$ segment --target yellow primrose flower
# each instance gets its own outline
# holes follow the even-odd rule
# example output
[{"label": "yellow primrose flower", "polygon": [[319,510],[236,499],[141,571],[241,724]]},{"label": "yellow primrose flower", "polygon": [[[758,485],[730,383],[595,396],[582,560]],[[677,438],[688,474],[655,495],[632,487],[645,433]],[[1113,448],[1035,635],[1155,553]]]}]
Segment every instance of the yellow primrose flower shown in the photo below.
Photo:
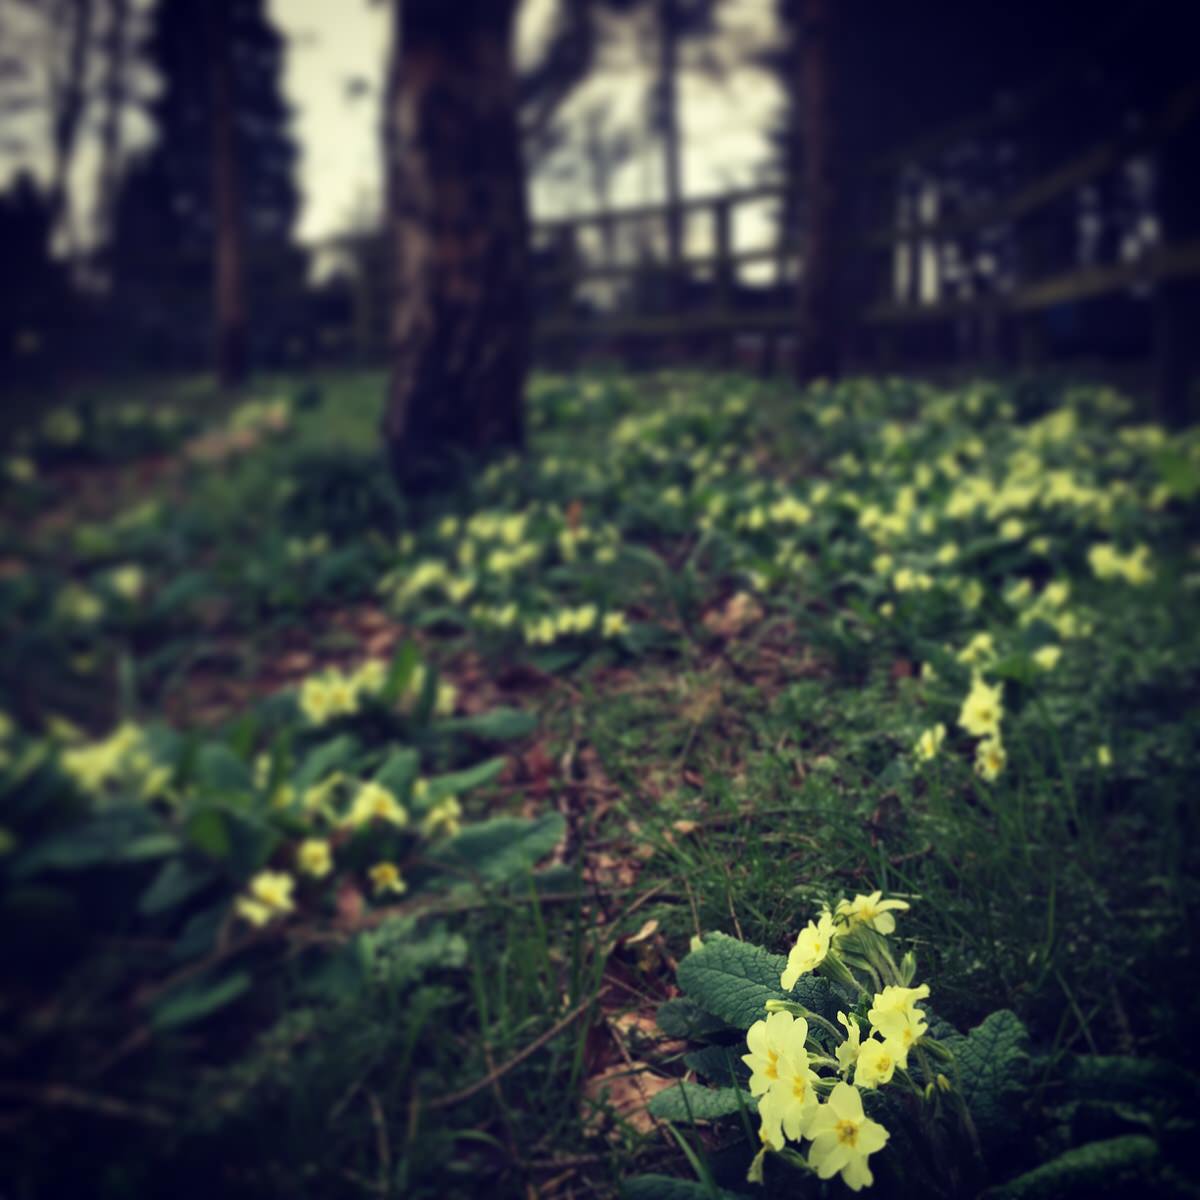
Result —
[{"label": "yellow primrose flower", "polygon": [[64,619],[80,624],[95,624],[102,616],[105,609],[99,597],[79,584],[70,584],[59,593],[56,603],[56,609]]},{"label": "yellow primrose flower", "polygon": [[936,757],[943,743],[946,733],[945,725],[940,723],[927,729],[920,736],[914,746],[914,754],[923,761],[930,761]]},{"label": "yellow primrose flower", "polygon": [[551,644],[555,641],[558,632],[554,618],[546,615],[526,625],[525,632],[526,642],[530,644]]},{"label": "yellow primrose flower", "polygon": [[979,608],[984,597],[984,589],[982,583],[977,579],[972,578],[963,582],[959,590],[959,595],[964,607],[971,612]]},{"label": "yellow primrose flower", "polygon": [[812,972],[827,956],[832,939],[836,932],[836,925],[832,914],[827,911],[821,913],[816,922],[811,921],[799,934],[789,953],[786,967],[781,976],[781,988],[790,992],[801,975]]},{"label": "yellow primrose flower", "polygon": [[247,895],[238,898],[235,907],[237,914],[253,925],[260,927],[277,917],[281,917],[294,910],[293,892],[294,880],[289,873],[266,870],[259,873],[249,883]]},{"label": "yellow primrose flower", "polygon": [[883,900],[881,891],[875,891],[869,895],[857,894],[853,900],[841,899],[835,908],[835,915],[845,917],[851,927],[857,924],[868,925],[880,934],[889,935],[895,931],[895,920],[892,911],[906,911],[910,907],[907,902],[895,899]]},{"label": "yellow primrose flower", "polygon": [[386,663],[381,659],[370,659],[363,662],[350,678],[350,684],[354,691],[376,694],[382,690],[386,682],[388,672]]},{"label": "yellow primrose flower", "polygon": [[446,594],[452,603],[459,604],[466,600],[476,586],[474,578],[469,576],[465,576],[455,579],[447,579],[445,586]]},{"label": "yellow primrose flower", "polygon": [[844,1012],[838,1011],[837,1020],[847,1029],[847,1036],[835,1049],[835,1054],[838,1064],[840,1073],[847,1078],[857,1062],[858,1055],[861,1048],[861,1028],[856,1017],[852,1016],[848,1017]]},{"label": "yellow primrose flower", "polygon": [[872,1027],[886,1040],[895,1044],[898,1066],[906,1067],[908,1050],[927,1030],[926,1014],[916,1006],[917,1002],[928,997],[931,991],[926,983],[916,988],[906,988],[891,984],[874,996],[873,1005],[867,1015]]},{"label": "yellow primrose flower", "polygon": [[946,542],[938,550],[936,554],[936,560],[939,565],[947,566],[952,564],[957,559],[959,552],[959,547],[953,542]]},{"label": "yellow primrose flower", "polygon": [[454,711],[457,699],[457,689],[454,684],[447,681],[440,681],[437,685],[434,706],[435,714],[444,716],[451,715]]},{"label": "yellow primrose flower", "polygon": [[999,737],[988,737],[981,741],[976,748],[975,769],[976,773],[987,782],[992,782],[998,777],[1005,767],[1007,759],[1006,752]]},{"label": "yellow primrose flower", "polygon": [[425,836],[431,837],[443,832],[448,836],[454,836],[460,831],[462,811],[460,802],[453,796],[447,796],[435,804],[423,819],[421,827]]},{"label": "yellow primrose flower", "polygon": [[330,843],[324,839],[310,838],[301,842],[297,851],[297,865],[302,872],[315,878],[323,878],[333,870],[333,863]]},{"label": "yellow primrose flower", "polygon": [[902,593],[918,590],[923,591],[931,590],[934,581],[928,574],[905,567],[898,570],[893,577],[893,586],[897,592]]},{"label": "yellow primrose flower", "polygon": [[1098,747],[1096,751],[1096,761],[1099,766],[1103,768],[1111,767],[1113,760],[1111,749],[1106,743]]},{"label": "yellow primrose flower", "polygon": [[307,813],[316,813],[325,810],[335,789],[345,780],[345,775],[341,772],[335,772],[322,781],[307,788],[304,793],[301,801],[302,807]]},{"label": "yellow primrose flower", "polygon": [[873,1088],[886,1084],[891,1081],[898,1063],[895,1049],[891,1043],[871,1037],[861,1043],[857,1058],[854,1079],[855,1085],[861,1088]]},{"label": "yellow primrose flower", "polygon": [[7,475],[13,482],[22,483],[30,482],[37,476],[37,469],[34,461],[26,456],[13,456],[6,460],[5,466]]},{"label": "yellow primrose flower", "polygon": [[628,632],[628,623],[624,612],[611,612],[605,614],[602,620],[601,633],[604,638],[612,638],[620,636]]},{"label": "yellow primrose flower", "polygon": [[331,670],[327,675],[326,690],[326,698],[329,714],[334,716],[352,714],[358,710],[358,697],[357,690],[349,678]]},{"label": "yellow primrose flower", "polygon": [[359,827],[374,820],[384,820],[402,829],[409,823],[409,814],[389,789],[373,781],[362,784],[355,796],[350,810],[342,823],[354,827]]},{"label": "yellow primrose flower", "polygon": [[1024,523],[1018,518],[1014,517],[1010,517],[1003,521],[1000,527],[1000,535],[1004,540],[1013,541],[1018,540],[1024,535],[1025,529]]},{"label": "yellow primrose flower", "polygon": [[1061,647],[1054,645],[1046,645],[1041,647],[1033,653],[1032,659],[1039,668],[1045,671],[1052,671],[1058,663],[1062,653]]},{"label": "yellow primrose flower", "polygon": [[964,701],[958,719],[958,724],[974,737],[997,736],[1003,713],[1003,684],[987,685],[979,674],[973,677],[971,689]]},{"label": "yellow primrose flower", "polygon": [[277,808],[289,808],[295,799],[295,788],[289,783],[281,783],[273,792],[270,799],[271,806]]},{"label": "yellow primrose flower", "polygon": [[1033,585],[1028,578],[1022,578],[1007,589],[1005,593],[1005,601],[1011,605],[1017,606],[1023,603],[1031,597]]},{"label": "yellow primrose flower", "polygon": [[969,665],[975,665],[993,660],[996,656],[994,640],[991,634],[987,632],[980,632],[972,637],[965,648],[956,655],[957,661]]},{"label": "yellow primrose flower", "polygon": [[259,753],[255,758],[253,766],[253,772],[254,786],[260,790],[266,787],[270,777],[272,762],[271,755],[265,751]]},{"label": "yellow primrose flower", "polygon": [[1138,586],[1149,582],[1153,577],[1153,570],[1149,563],[1149,547],[1142,545],[1126,554],[1122,554],[1110,543],[1100,543],[1091,547],[1088,553],[1088,560],[1095,576],[1100,579],[1124,578],[1128,583]]},{"label": "yellow primrose flower", "polygon": [[889,1136],[883,1125],[865,1116],[860,1093],[850,1084],[840,1081],[834,1087],[826,1103],[819,1108],[809,1121],[807,1135],[812,1141],[807,1162],[823,1180],[838,1174],[851,1190],[856,1191],[873,1184],[873,1175],[867,1162],[869,1156],[883,1148]]},{"label": "yellow primrose flower", "polygon": [[130,564],[113,569],[109,574],[109,581],[113,589],[117,594],[130,601],[136,600],[141,594],[144,584],[144,574],[141,568],[135,564]]},{"label": "yellow primrose flower", "polygon": [[808,1037],[808,1023],[803,1017],[795,1017],[788,1011],[779,1011],[755,1022],[747,1032],[747,1045],[750,1053],[740,1056],[752,1073],[748,1085],[752,1096],[762,1096],[780,1080],[780,1061],[786,1053],[807,1064],[806,1042]]},{"label": "yellow primrose flower", "polygon": [[312,677],[303,681],[300,689],[298,702],[301,710],[312,725],[320,725],[329,719],[331,708],[328,687],[323,679]]},{"label": "yellow primrose flower", "polygon": [[759,1101],[759,1113],[762,1123],[761,1136],[772,1145],[782,1145],[785,1139],[798,1140],[807,1135],[809,1124],[819,1105],[816,1089],[817,1076],[810,1066],[807,1053],[802,1047],[797,1051],[793,1043],[782,1053],[777,1062],[777,1078]]},{"label": "yellow primrose flower", "polygon": [[1068,600],[1070,596],[1070,584],[1066,581],[1057,581],[1046,585],[1040,597],[1043,602],[1053,608],[1061,608]]},{"label": "yellow primrose flower", "polygon": [[407,891],[407,884],[403,879],[397,866],[391,862],[384,861],[376,864],[369,869],[368,873],[377,897],[387,893],[391,893],[399,895]]}]

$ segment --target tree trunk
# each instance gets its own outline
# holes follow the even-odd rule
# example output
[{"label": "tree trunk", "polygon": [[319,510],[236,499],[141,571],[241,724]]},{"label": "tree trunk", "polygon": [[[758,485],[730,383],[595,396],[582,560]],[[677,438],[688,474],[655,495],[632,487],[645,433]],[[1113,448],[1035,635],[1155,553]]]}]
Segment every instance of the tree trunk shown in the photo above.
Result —
[{"label": "tree trunk", "polygon": [[388,196],[388,244],[394,288],[390,328],[392,373],[383,432],[397,476],[408,491],[421,492],[443,486],[466,457],[523,444],[522,398],[530,345],[525,184],[521,161],[511,46],[516,0],[394,0],[395,40],[389,71],[384,130]]},{"label": "tree trunk", "polygon": [[245,379],[247,368],[247,319],[245,298],[241,201],[236,136],[236,101],[232,61],[231,0],[208,0],[209,58],[213,108],[212,139],[214,238],[214,304],[217,377],[222,388],[234,388]]},{"label": "tree trunk", "polygon": [[100,162],[98,188],[97,225],[101,237],[111,246],[113,222],[121,176],[121,121],[126,103],[129,62],[128,46],[129,0],[108,0],[108,26],[105,38],[106,73],[104,89],[104,114],[100,132]]},{"label": "tree trunk", "polygon": [[69,31],[65,63],[52,83],[51,122],[52,161],[48,203],[52,235],[62,235],[69,254],[73,251],[74,233],[69,210],[70,174],[88,100],[88,58],[91,47],[94,10],[92,0],[68,0],[51,13],[50,20],[64,24]]},{"label": "tree trunk", "polygon": [[673,309],[682,291],[680,277],[683,252],[682,176],[681,148],[679,126],[678,14],[675,0],[659,0],[658,118],[661,126],[665,196],[667,211],[667,252],[669,268],[669,285],[668,306]]},{"label": "tree trunk", "polygon": [[[1186,277],[1161,279],[1156,286],[1153,334],[1155,416],[1169,426],[1182,427],[1197,418],[1195,383],[1200,354],[1196,348],[1197,332],[1200,328],[1200,280]],[[1169,248],[1193,240],[1200,232],[1200,181],[1196,167],[1200,150],[1200,124],[1193,122],[1187,129],[1178,132],[1160,148],[1158,159],[1157,205],[1164,246]]]},{"label": "tree trunk", "polygon": [[802,234],[803,255],[799,283],[799,317],[796,370],[800,379],[837,375],[840,363],[839,345],[841,298],[837,267],[839,248],[839,185],[836,102],[834,95],[834,16],[837,0],[803,0],[798,27],[799,40],[797,95],[800,106],[798,126],[803,140],[803,170],[805,225]]}]

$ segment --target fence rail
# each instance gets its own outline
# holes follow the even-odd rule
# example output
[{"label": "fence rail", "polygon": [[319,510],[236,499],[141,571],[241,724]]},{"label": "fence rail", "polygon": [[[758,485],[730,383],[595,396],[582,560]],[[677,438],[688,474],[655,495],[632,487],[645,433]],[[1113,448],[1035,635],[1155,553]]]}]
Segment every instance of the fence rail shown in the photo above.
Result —
[{"label": "fence rail", "polygon": [[[1190,80],[1145,108],[1142,118],[1036,171],[1024,170],[1006,186],[948,213],[919,213],[914,195],[925,185],[941,201],[953,190],[938,191],[939,158],[963,142],[1029,121],[1061,91],[1061,78],[1040,83],[1001,108],[976,116],[869,163],[856,177],[858,208],[868,218],[851,221],[842,252],[850,292],[845,322],[859,332],[916,330],[947,321],[1016,327],[1048,309],[1100,299],[1172,292],[1171,285],[1200,278],[1200,235],[1200,227],[1160,228],[1133,252],[1088,261],[1079,251],[1080,199],[1086,190],[1118,185],[1131,161],[1152,160],[1160,178],[1195,169],[1189,161],[1200,120],[1200,80]],[[775,182],[684,200],[677,206],[646,204],[537,222],[534,227],[539,304],[538,336],[543,345],[578,345],[615,338],[685,338],[698,334],[788,334],[796,331],[796,309],[790,294],[804,265],[798,242],[800,198],[786,182]],[[733,236],[735,216],[745,205],[771,202],[791,218],[791,229],[780,222],[776,244],[740,249]],[[703,218],[708,227],[708,251],[671,260],[667,254],[647,251],[652,241],[664,245],[670,224]],[[742,267],[775,263],[775,282],[757,289],[771,303],[747,306],[754,289],[741,284]],[[606,284],[628,293],[625,303],[602,306],[585,301],[589,285]],[[989,240],[1003,247],[1009,263],[979,274],[980,247]],[[632,227],[643,247],[633,261],[617,259],[617,236]],[[598,249],[584,242],[597,229],[603,234]],[[1017,331],[1014,347],[1036,345]]]}]

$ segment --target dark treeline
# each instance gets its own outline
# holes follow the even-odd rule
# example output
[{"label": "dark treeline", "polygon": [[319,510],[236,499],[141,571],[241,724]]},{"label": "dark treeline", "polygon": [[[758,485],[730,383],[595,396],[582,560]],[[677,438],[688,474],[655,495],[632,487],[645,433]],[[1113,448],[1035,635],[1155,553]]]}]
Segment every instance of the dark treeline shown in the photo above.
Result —
[{"label": "dark treeline", "polygon": [[[526,181],[540,170],[574,171],[597,211],[611,210],[614,173],[636,152],[655,147],[666,203],[658,228],[635,238],[641,273],[622,294],[634,311],[681,315],[723,302],[736,311],[796,311],[786,355],[801,376],[835,374],[851,365],[971,355],[1157,354],[1163,392],[1185,409],[1187,329],[1197,310],[1192,272],[1167,272],[1149,295],[1123,282],[1066,298],[1018,321],[971,312],[939,322],[898,322],[884,332],[860,319],[874,304],[970,304],[1011,294],[1033,281],[1120,262],[1196,239],[1200,199],[1195,104],[1156,142],[1136,138],[1194,85],[1193,22],[1184,5],[1032,3],[880,5],[861,0],[777,0],[778,38],[756,62],[779,77],[791,102],[773,138],[781,268],[772,283],[715,278],[686,264],[683,203],[692,197],[682,152],[681,77],[690,70],[716,81],[727,71],[717,0],[560,0],[537,61],[516,72],[512,47],[518,2],[456,5],[452,21],[437,0],[392,0],[395,46],[383,97],[384,225],[343,240],[340,269],[318,289],[293,234],[301,199],[282,70],[286,46],[263,0],[178,0],[146,7],[119,0],[8,1],[57,23],[55,84],[49,99],[53,170],[44,187],[19,174],[0,199],[0,240],[7,268],[0,317],[6,373],[118,366],[194,368],[215,361],[223,383],[236,385],[250,368],[302,363],[349,349],[393,363],[391,442],[495,444],[520,440],[519,395],[538,317],[604,315],[577,291],[572,273],[587,258],[573,235],[530,241]],[[637,20],[654,35],[649,96],[641,129],[614,128],[601,101],[572,123],[562,109],[601,58],[615,22]],[[79,251],[66,216],[67,185],[85,117],[99,123],[102,161],[92,248]],[[984,228],[970,218],[1051,177],[1055,171],[1121,137],[1109,168],[1058,187],[1062,196],[1018,221],[1002,216]],[[29,108],[19,44],[9,37],[0,65],[6,109]],[[121,147],[122,111],[138,109],[157,132],[151,148],[130,157]],[[628,259],[627,232],[616,220],[599,224],[601,256],[613,268]],[[913,228],[911,243],[860,254],[864,240],[886,228]],[[958,221],[962,230],[921,235],[921,226]],[[884,171],[870,166],[914,143]],[[781,267],[797,251],[798,272]]]}]

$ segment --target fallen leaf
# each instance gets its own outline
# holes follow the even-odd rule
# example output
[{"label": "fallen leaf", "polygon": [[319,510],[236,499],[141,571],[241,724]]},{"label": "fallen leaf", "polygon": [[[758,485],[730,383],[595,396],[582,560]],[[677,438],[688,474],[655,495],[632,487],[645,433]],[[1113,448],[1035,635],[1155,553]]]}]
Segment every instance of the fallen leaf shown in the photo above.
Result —
[{"label": "fallen leaf", "polygon": [[641,1133],[652,1132],[657,1124],[646,1108],[652,1096],[677,1083],[672,1078],[653,1075],[647,1063],[635,1061],[612,1067],[587,1081],[583,1087],[584,1126],[592,1134],[605,1134],[614,1139],[620,1136],[619,1124],[623,1123]]}]

